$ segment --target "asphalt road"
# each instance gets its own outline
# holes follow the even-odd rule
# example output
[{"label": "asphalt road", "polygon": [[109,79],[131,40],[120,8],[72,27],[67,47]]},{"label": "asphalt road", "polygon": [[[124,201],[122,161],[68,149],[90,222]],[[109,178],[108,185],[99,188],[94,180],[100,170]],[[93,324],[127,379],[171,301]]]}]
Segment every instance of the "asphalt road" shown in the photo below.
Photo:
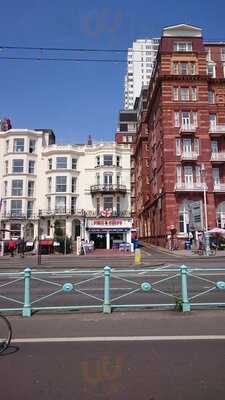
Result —
[{"label": "asphalt road", "polygon": [[22,400],[26,399],[39,400],[95,399],[114,400],[191,400],[200,400],[223,399],[225,395],[224,379],[225,375],[225,319],[221,317],[221,311],[204,311],[186,315],[169,312],[118,313],[111,316],[93,315],[34,316],[32,319],[12,318],[14,341],[6,354],[0,356],[1,390],[3,400]]},{"label": "asphalt road", "polygon": [[65,400],[73,399],[98,400],[102,399],[107,400],[185,400],[196,399],[200,400],[223,399],[225,395],[224,375],[225,371],[224,342],[211,340],[207,342],[191,341],[178,342],[174,341],[153,342],[149,341],[140,342],[78,343],[24,343],[19,345],[19,352],[0,358],[1,372],[1,390],[4,400],[22,399],[43,400]]}]

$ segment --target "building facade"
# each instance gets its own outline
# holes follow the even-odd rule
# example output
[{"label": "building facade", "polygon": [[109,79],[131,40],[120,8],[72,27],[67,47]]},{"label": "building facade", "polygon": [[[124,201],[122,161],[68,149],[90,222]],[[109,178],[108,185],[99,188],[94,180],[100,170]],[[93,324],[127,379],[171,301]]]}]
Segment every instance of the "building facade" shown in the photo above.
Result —
[{"label": "building facade", "polygon": [[[131,110],[121,110],[119,113],[119,119],[118,126],[115,137],[115,141],[119,144],[124,144],[129,143],[131,151],[130,166],[130,170],[131,192],[131,214],[132,218],[135,218],[135,181],[134,158],[134,144],[136,140],[137,126],[137,109]],[[135,103],[137,105],[137,99]]]},{"label": "building facade", "polygon": [[[165,246],[168,233],[176,233],[178,244],[183,247],[183,241],[191,231],[195,235],[200,231],[214,226],[225,227],[225,143],[224,139],[225,127],[225,43],[204,43],[201,29],[188,25],[181,24],[164,29],[161,39],[155,67],[149,87],[145,122],[148,130],[149,158],[149,168],[146,176],[150,179],[149,198],[144,204],[142,211],[137,207],[137,217],[142,236],[149,239],[152,243]],[[138,148],[136,154],[135,165],[138,170]],[[141,137],[141,130],[137,134]]]},{"label": "building facade", "polygon": [[1,229],[6,240],[12,237],[23,237],[27,241],[33,241],[37,239],[54,239],[56,235],[70,238],[75,242],[78,235],[86,241],[93,240],[97,246],[111,248],[114,240],[119,239],[130,243],[132,222],[130,215],[130,144],[119,145],[114,142],[94,143],[89,140],[88,144],[74,145],[56,145],[54,133],[50,130],[11,129],[0,132],[1,194]]},{"label": "building facade", "polygon": [[125,76],[124,85],[124,109],[133,109],[135,103],[136,97],[139,97],[141,92],[142,86],[148,85],[150,80],[154,64],[158,49],[159,39],[155,38],[151,39],[140,39],[133,42],[132,48],[128,48],[127,57],[127,72]]}]

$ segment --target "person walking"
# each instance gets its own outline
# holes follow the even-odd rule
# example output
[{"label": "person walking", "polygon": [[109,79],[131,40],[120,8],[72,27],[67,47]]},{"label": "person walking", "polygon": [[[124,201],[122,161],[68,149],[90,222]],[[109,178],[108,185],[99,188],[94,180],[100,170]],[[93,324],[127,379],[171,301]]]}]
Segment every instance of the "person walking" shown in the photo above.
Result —
[{"label": "person walking", "polygon": [[18,252],[23,259],[24,257],[24,246],[25,242],[24,244],[24,239],[20,237],[19,237],[17,241],[18,251]]},{"label": "person walking", "polygon": [[15,256],[14,255],[14,251],[16,248],[16,242],[14,240],[10,239],[9,242],[8,246],[11,257]]}]

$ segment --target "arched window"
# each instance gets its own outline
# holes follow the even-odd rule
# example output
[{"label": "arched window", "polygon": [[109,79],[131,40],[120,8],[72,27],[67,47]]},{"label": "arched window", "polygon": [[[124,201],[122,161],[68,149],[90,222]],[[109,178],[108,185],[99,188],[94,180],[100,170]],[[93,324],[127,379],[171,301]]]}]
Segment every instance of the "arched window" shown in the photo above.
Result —
[{"label": "arched window", "polygon": [[220,228],[225,228],[225,202],[221,202],[217,208],[216,212],[216,216],[217,226]]},{"label": "arched window", "polygon": [[202,200],[197,201],[185,200],[184,200],[179,209],[179,229],[180,233],[188,233],[189,231],[202,230],[203,230],[203,219],[202,204]]}]

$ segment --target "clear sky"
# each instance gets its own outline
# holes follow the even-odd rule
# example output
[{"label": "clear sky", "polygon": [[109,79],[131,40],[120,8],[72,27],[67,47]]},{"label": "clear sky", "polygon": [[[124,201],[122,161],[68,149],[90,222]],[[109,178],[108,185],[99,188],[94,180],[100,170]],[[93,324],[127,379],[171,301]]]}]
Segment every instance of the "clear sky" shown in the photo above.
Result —
[{"label": "clear sky", "polygon": [[[39,47],[127,49],[136,38],[159,37],[163,27],[180,23],[187,23],[202,27],[205,39],[225,40],[225,0],[189,0],[183,1],[173,0],[167,1],[157,0],[110,0],[1,0],[0,46],[24,46]],[[110,140],[114,137],[119,111],[123,104],[123,82],[126,64],[112,63],[71,63],[36,61],[12,61],[0,60],[1,91],[0,116],[11,118],[14,128],[52,128],[55,132],[58,143],[73,143],[84,142],[90,133],[95,140]],[[29,53],[2,49],[0,56],[17,56],[76,57],[125,58],[125,54],[105,54],[43,53],[35,51]]]}]

